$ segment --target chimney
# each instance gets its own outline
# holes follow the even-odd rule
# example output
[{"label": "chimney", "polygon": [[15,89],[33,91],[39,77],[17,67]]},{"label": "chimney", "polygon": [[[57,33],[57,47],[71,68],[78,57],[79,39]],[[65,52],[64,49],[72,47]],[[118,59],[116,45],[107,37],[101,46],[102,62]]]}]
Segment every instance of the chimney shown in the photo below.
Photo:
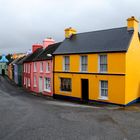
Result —
[{"label": "chimney", "polygon": [[55,43],[55,41],[50,37],[48,38],[43,40],[43,48],[46,48],[50,45]]},{"label": "chimney", "polygon": [[40,44],[36,44],[32,45],[32,53],[34,53],[38,48],[42,48],[44,47]]},{"label": "chimney", "polygon": [[133,16],[127,19],[127,26],[128,30],[133,30],[138,32],[138,25],[139,21]]},{"label": "chimney", "polygon": [[77,31],[71,27],[67,28],[65,30],[65,38],[71,38],[72,35],[76,34]]}]

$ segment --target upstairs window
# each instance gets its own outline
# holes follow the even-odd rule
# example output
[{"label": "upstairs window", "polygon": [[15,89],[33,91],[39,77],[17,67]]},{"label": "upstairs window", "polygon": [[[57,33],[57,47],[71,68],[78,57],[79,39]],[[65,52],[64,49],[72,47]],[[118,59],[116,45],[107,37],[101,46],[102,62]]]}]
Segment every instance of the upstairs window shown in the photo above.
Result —
[{"label": "upstairs window", "polygon": [[26,64],[24,64],[24,69],[23,67],[25,73],[26,69]]},{"label": "upstairs window", "polygon": [[64,71],[69,71],[70,69],[70,57],[68,56],[64,56]]},{"label": "upstairs window", "polygon": [[37,70],[37,64],[38,63],[34,62],[34,72],[38,71]]},{"label": "upstairs window", "polygon": [[107,72],[107,55],[99,55],[99,72]]},{"label": "upstairs window", "polygon": [[48,62],[46,62],[46,72],[50,72],[50,63]]},{"label": "upstairs window", "polygon": [[43,72],[43,62],[40,62],[40,72]]},{"label": "upstairs window", "polygon": [[62,91],[71,91],[72,84],[71,83],[71,78],[60,78],[61,86],[60,84],[61,90]]},{"label": "upstairs window", "polygon": [[87,56],[81,56],[81,58],[80,63],[81,61],[80,70],[82,72],[87,72],[87,64],[88,66],[87,62],[88,64]]},{"label": "upstairs window", "polygon": [[34,76],[34,77],[34,87],[36,87],[37,86],[36,81],[37,83],[36,76]]}]

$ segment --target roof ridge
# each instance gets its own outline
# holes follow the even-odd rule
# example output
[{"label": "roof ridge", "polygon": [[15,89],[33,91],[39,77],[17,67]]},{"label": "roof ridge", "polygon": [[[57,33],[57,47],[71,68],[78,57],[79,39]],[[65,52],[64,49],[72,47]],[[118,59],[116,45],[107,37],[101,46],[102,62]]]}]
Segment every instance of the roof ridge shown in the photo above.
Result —
[{"label": "roof ridge", "polygon": [[106,29],[99,30],[91,31],[83,32],[75,34],[72,36],[82,34],[95,32],[99,32],[111,30],[119,29],[123,28],[127,28],[127,26],[122,26],[124,27],[117,27]]}]

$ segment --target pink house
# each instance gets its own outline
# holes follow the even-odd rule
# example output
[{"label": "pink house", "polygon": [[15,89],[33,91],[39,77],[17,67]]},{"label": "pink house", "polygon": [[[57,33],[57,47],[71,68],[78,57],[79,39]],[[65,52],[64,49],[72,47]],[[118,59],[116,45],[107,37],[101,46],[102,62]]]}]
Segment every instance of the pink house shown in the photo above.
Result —
[{"label": "pink house", "polygon": [[55,43],[53,39],[49,38],[43,40],[43,45],[39,45],[37,44],[32,46],[32,53],[24,62],[24,74],[23,72],[24,79],[23,83],[25,88],[26,88],[37,93],[43,93],[41,94],[52,96],[53,94],[53,64],[52,55],[53,53],[57,48],[60,44],[61,43]]},{"label": "pink house", "polygon": [[42,93],[44,95],[52,96],[53,94],[53,61],[52,56],[53,52],[57,49],[60,44],[61,43],[56,43],[51,45],[50,44],[47,48],[46,47],[43,51],[39,56],[34,59],[34,63],[33,76],[33,91],[38,93]]}]

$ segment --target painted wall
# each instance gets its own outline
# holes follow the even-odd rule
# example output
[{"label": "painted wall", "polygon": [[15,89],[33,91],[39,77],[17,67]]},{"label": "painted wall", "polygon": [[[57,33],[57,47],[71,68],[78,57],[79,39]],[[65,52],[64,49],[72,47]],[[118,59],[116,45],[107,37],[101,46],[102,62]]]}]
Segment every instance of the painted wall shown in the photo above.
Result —
[{"label": "painted wall", "polygon": [[140,98],[140,44],[138,34],[138,30],[135,30],[132,40],[130,44],[130,46],[126,55],[126,91],[125,100],[126,98],[125,102],[126,104],[138,98],[139,96]]},{"label": "painted wall", "polygon": [[[126,70],[125,67],[125,60],[126,54],[124,53],[109,53],[107,54],[108,68],[108,74],[113,74],[111,75],[101,75],[98,71],[99,67],[98,64],[99,58],[99,54],[89,54],[88,57],[88,72],[86,73],[90,73],[92,74],[77,73],[80,72],[80,55],[70,55],[70,72],[73,72],[73,74],[69,73],[63,73],[63,62],[63,56],[59,55],[56,55],[54,59],[55,64],[54,65],[54,72],[55,70],[54,77],[54,92],[55,94],[67,96],[81,98],[81,79],[84,78],[88,79],[89,81],[89,98],[90,100],[94,100],[108,102],[120,104],[124,104],[125,102],[125,75],[124,75]],[[99,97],[99,81],[101,80],[108,80],[108,100],[100,100]],[[60,89],[60,79],[61,77],[70,78],[72,79],[72,92],[62,92]],[[62,72],[62,73],[58,73],[61,72]],[[117,74],[119,75],[114,75]]]},{"label": "painted wall", "polygon": [[[41,76],[42,80],[42,92],[43,90],[42,94],[52,96],[53,94],[53,72],[52,74],[53,70],[53,65],[52,60],[47,60],[43,61],[39,61],[33,62],[37,64],[37,71],[35,71],[37,72],[33,71],[33,77],[32,82],[34,83],[34,75],[36,78],[36,87],[35,84],[33,84],[33,91],[39,93],[40,92],[39,89],[39,79]],[[45,84],[45,80],[46,76],[47,78],[51,78],[51,91],[50,92],[46,91],[45,90],[45,86],[44,88]],[[46,66],[48,62],[50,65],[50,72],[47,72],[46,70]],[[40,63],[43,62],[43,70],[44,71],[40,72]]]},{"label": "painted wall", "polygon": [[8,75],[8,68],[6,63],[0,62],[0,74],[2,74],[2,69],[4,69],[5,73],[5,75]]},{"label": "painted wall", "polygon": [[18,68],[17,64],[14,64],[14,80],[17,85],[18,83]]},{"label": "painted wall", "polygon": [[[115,74],[125,74],[125,53],[109,53],[107,54],[108,68],[108,73]],[[94,73],[98,73],[99,69],[98,63],[99,59],[97,58],[99,58],[99,54],[88,54],[88,72]],[[80,72],[80,55],[70,55],[70,72]],[[55,59],[55,65],[54,70],[57,71],[63,71],[63,57],[65,56],[60,55],[56,55],[54,59]]]}]

